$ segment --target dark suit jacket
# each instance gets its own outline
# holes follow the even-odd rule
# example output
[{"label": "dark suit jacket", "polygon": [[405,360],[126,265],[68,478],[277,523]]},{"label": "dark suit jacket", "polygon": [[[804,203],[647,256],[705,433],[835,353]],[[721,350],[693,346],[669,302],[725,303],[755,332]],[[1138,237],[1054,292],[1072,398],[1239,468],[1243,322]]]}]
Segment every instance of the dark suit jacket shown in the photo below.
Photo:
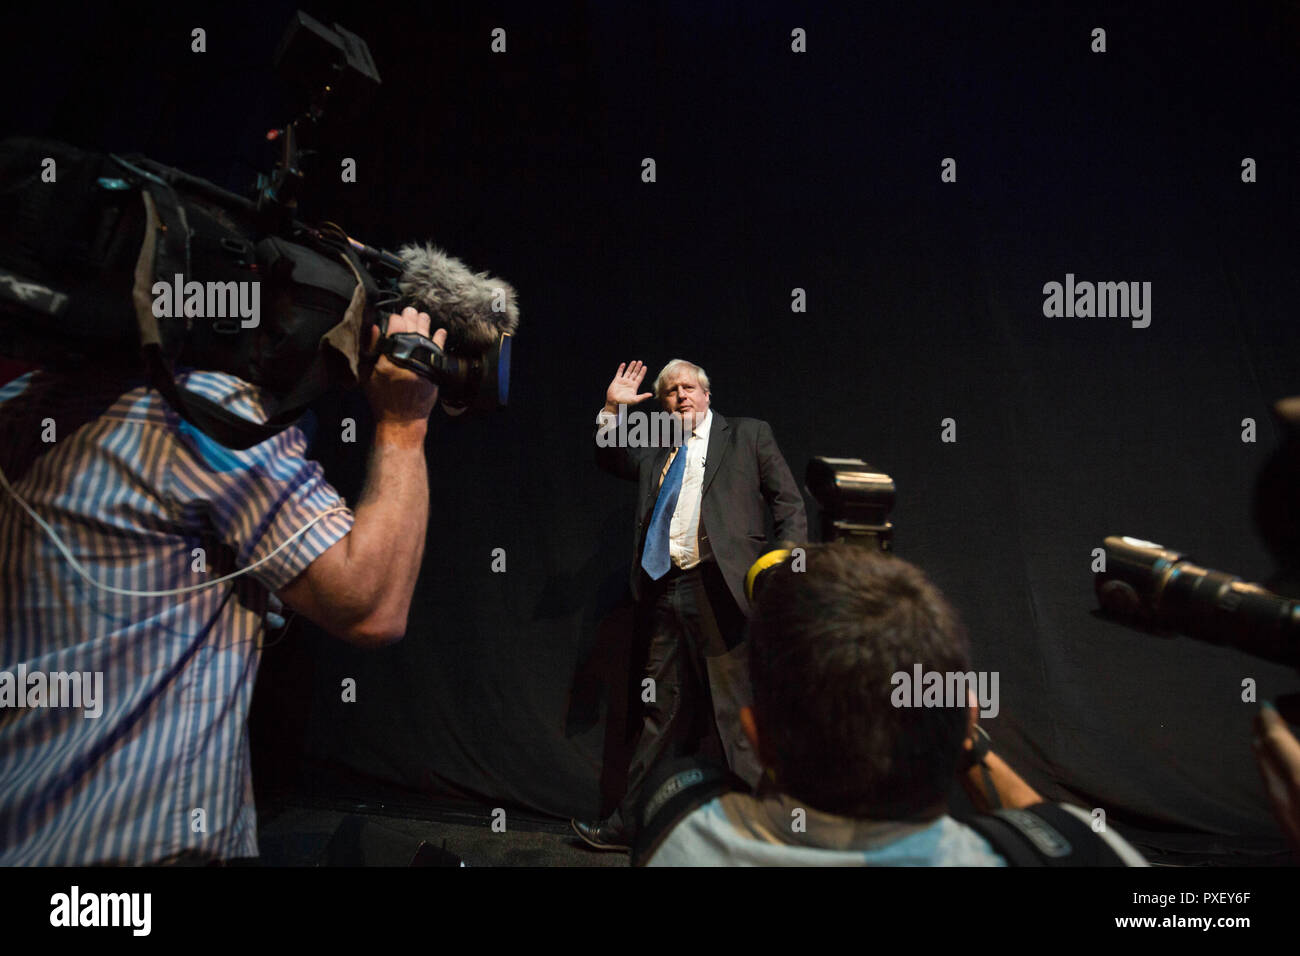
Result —
[{"label": "dark suit jacket", "polygon": [[[738,607],[748,616],[752,611],[744,592],[745,577],[754,560],[769,550],[764,519],[765,508],[771,508],[776,540],[805,544],[808,534],[803,496],[774,439],[770,426],[764,421],[747,418],[725,418],[714,410],[705,461],[698,540],[702,558],[713,556]],[[639,494],[633,541],[631,584],[633,596],[640,600],[642,581],[646,581],[640,564],[644,539],[659,491],[658,478],[672,449],[596,447],[596,462],[603,470],[617,477],[638,482]]]}]

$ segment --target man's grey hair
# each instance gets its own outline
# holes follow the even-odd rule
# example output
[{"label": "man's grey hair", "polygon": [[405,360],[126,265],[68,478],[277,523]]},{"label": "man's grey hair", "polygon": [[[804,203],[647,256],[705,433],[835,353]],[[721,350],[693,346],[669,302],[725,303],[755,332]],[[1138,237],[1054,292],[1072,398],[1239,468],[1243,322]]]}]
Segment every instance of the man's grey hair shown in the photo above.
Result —
[{"label": "man's grey hair", "polygon": [[694,370],[700,385],[705,392],[711,392],[708,375],[702,367],[684,359],[676,358],[669,361],[659,373],[654,382],[654,392],[656,397],[662,400],[667,382],[674,376],[679,368],[688,367]]}]

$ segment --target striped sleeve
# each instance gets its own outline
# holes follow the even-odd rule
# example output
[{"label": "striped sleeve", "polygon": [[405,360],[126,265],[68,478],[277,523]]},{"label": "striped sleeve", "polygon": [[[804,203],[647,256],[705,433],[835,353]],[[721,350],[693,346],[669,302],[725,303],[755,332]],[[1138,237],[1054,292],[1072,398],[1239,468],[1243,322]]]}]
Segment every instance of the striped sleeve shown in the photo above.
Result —
[{"label": "striped sleeve", "polygon": [[247,450],[230,450],[186,423],[179,423],[179,447],[168,475],[168,498],[188,518],[203,517],[234,554],[239,568],[255,566],[249,573],[272,592],[279,591],[301,574],[313,561],[350,532],[354,514],[325,479],[320,465],[306,458],[306,436],[295,426]]}]

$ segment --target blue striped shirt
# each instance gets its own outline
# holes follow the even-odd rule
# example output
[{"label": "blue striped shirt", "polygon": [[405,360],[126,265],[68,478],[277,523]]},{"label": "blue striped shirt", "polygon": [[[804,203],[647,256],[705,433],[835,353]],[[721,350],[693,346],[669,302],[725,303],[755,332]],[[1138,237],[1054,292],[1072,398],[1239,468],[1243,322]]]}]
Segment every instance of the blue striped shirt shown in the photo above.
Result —
[{"label": "blue striped shirt", "polygon": [[[102,673],[100,715],[66,706],[0,706],[0,864],[150,863],[188,851],[219,858],[254,857],[258,853],[246,724],[269,599],[351,529],[353,515],[306,454],[306,438],[296,426],[244,452],[225,449],[180,419],[155,390],[127,391],[38,372],[0,387],[0,465],[16,493],[53,528],[92,579],[110,587],[135,591],[165,591],[210,581],[264,559],[312,519],[338,508],[258,567],[230,582],[174,596],[131,596],[101,590],[83,579],[11,495],[0,489],[0,671],[52,674]],[[181,378],[182,385],[247,418],[266,420],[256,388],[228,375],[197,371]]]}]

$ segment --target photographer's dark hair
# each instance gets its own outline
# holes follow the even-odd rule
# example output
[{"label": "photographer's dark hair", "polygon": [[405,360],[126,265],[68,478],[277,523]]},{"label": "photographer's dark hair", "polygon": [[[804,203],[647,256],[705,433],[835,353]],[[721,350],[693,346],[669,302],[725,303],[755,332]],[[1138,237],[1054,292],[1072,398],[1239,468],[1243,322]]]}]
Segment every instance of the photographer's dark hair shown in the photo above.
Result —
[{"label": "photographer's dark hair", "polygon": [[751,622],[751,662],[755,714],[764,754],[776,773],[778,789],[821,811],[857,818],[900,820],[929,814],[945,798],[953,782],[968,717],[967,707],[893,707],[891,676],[921,663],[924,671],[969,671],[969,651],[964,629],[955,611],[919,569],[901,559],[844,543],[806,546],[806,570],[794,571],[790,561],[769,571]]}]

